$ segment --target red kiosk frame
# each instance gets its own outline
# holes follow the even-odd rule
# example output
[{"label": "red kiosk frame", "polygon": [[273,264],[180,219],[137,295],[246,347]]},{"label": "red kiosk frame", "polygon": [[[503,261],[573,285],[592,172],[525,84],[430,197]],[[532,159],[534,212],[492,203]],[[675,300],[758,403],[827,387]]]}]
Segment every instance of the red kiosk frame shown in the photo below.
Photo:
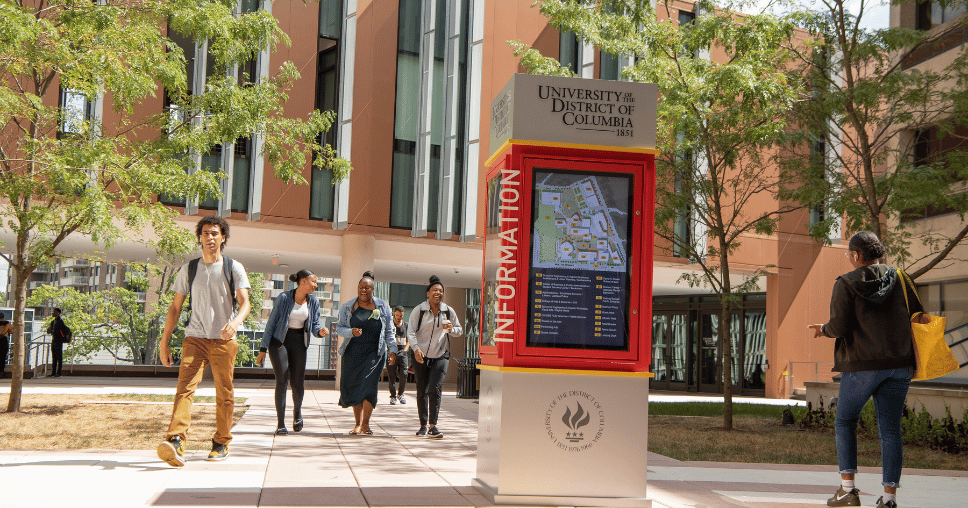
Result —
[{"label": "red kiosk frame", "polygon": [[[641,372],[647,372],[651,364],[650,333],[655,180],[654,149],[612,149],[571,144],[510,140],[487,162],[488,222],[484,242],[484,264],[480,354],[484,365],[515,367]],[[629,218],[626,229],[629,233],[626,322],[622,326],[624,347],[605,349],[543,347],[533,340],[540,317],[533,316],[542,306],[532,274],[534,174],[537,167],[599,175],[628,177],[630,183]]]}]

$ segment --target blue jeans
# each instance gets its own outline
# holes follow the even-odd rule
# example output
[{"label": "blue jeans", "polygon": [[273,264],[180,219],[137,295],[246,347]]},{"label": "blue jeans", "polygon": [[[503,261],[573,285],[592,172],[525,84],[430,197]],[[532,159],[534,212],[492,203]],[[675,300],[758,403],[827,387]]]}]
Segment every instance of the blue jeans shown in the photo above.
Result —
[{"label": "blue jeans", "polygon": [[836,408],[835,434],[840,474],[853,474],[857,472],[857,424],[862,410],[867,401],[873,396],[874,400],[882,458],[882,485],[889,487],[900,487],[899,483],[903,462],[903,447],[901,431],[901,421],[906,396],[912,376],[912,368],[902,368],[891,370],[844,372],[840,381],[839,396]]}]

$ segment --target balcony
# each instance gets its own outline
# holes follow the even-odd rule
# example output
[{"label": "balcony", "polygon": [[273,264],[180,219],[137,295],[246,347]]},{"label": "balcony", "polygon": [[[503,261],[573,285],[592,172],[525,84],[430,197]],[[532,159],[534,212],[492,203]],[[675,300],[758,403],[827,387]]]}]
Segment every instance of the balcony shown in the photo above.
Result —
[{"label": "balcony", "polygon": [[146,292],[142,291],[134,291],[133,293],[135,297],[138,302],[143,303],[146,301]]},{"label": "balcony", "polygon": [[82,286],[88,286],[90,283],[90,277],[76,276],[72,276],[68,277],[64,277],[60,278],[59,285],[63,287]]},{"label": "balcony", "polygon": [[75,267],[82,268],[88,268],[91,264],[89,260],[83,259],[61,259],[60,264],[60,268],[71,268]]},{"label": "balcony", "polygon": [[44,281],[34,281],[30,282],[28,287],[30,291],[35,290],[44,285],[46,285],[51,284],[51,283]]}]

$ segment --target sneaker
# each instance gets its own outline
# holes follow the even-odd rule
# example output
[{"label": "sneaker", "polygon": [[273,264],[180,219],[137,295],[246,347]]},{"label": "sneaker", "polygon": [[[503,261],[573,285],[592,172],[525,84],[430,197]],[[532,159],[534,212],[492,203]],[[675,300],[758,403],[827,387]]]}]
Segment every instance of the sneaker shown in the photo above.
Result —
[{"label": "sneaker", "polygon": [[173,436],[157,446],[157,456],[168,464],[173,467],[181,467],[185,465],[184,456],[184,444],[182,440],[179,436]]},{"label": "sneaker", "polygon": [[229,452],[229,448],[227,444],[218,444],[213,439],[213,444],[212,449],[209,455],[207,460],[212,461],[219,461],[224,459],[228,456]]},{"label": "sneaker", "polygon": [[429,438],[438,439],[442,439],[443,435],[436,426],[429,428],[428,432],[427,433]]},{"label": "sneaker", "polygon": [[841,486],[836,492],[834,496],[827,500],[827,506],[835,507],[852,506],[861,506],[861,503],[859,499],[859,490],[855,488],[845,492]]},{"label": "sneaker", "polygon": [[293,428],[294,432],[299,432],[303,429],[304,425],[304,422],[302,418],[299,418],[294,420],[293,424]]},{"label": "sneaker", "polygon": [[276,429],[275,434],[276,435],[288,435],[288,431],[285,426],[281,426]]},{"label": "sneaker", "polygon": [[407,403],[405,398],[404,395],[400,395],[399,400],[400,404],[405,404]]},{"label": "sneaker", "polygon": [[883,501],[883,496],[878,499],[877,504],[877,508],[897,508],[897,505],[895,501],[891,500],[890,500],[886,502]]},{"label": "sneaker", "polygon": [[390,405],[394,405],[398,402],[397,401],[396,397],[392,396],[390,398]]},{"label": "sneaker", "polygon": [[419,430],[416,433],[417,436],[423,436],[427,435],[428,431],[427,427],[425,426],[421,426]]}]

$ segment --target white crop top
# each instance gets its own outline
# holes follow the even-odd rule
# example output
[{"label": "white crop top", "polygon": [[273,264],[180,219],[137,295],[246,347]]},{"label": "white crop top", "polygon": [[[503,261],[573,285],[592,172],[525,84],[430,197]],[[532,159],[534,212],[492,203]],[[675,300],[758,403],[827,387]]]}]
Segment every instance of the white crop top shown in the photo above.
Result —
[{"label": "white crop top", "polygon": [[309,318],[308,302],[300,305],[295,303],[288,319],[288,328],[303,328],[306,320]]}]

